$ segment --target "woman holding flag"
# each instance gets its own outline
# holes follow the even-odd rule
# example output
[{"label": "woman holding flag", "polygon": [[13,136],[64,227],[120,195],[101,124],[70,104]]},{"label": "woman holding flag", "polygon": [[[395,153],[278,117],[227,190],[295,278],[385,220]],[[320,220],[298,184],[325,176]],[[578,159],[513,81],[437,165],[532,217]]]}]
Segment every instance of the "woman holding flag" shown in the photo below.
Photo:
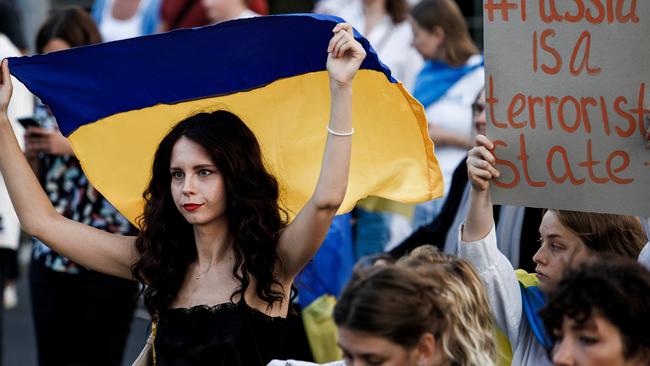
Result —
[{"label": "woman holding flag", "polygon": [[337,24],[328,46],[327,68],[330,82],[331,108],[327,139],[319,181],[311,198],[289,225],[278,204],[278,183],[265,169],[256,138],[236,115],[223,111],[197,114],[182,121],[162,140],[154,158],[151,181],[144,195],[146,203],[141,221],[142,231],[137,238],[109,234],[66,219],[56,213],[24,159],[12,133],[6,112],[12,89],[7,62],[3,60],[0,90],[0,166],[23,228],[61,253],[89,268],[119,277],[138,280],[148,285],[144,293],[145,303],[155,320],[155,360],[158,365],[263,365],[274,358],[291,358],[288,345],[283,342],[283,330],[290,300],[293,279],[318,249],[346,192],[350,160],[352,125],[352,81],[365,56],[364,48],[354,39],[350,25]]}]

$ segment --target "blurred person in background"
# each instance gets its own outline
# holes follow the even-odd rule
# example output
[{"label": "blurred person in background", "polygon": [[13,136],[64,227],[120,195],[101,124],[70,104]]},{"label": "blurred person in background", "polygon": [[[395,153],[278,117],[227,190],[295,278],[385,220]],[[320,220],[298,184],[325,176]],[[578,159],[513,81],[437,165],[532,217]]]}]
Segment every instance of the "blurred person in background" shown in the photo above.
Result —
[{"label": "blurred person in background", "polygon": [[92,9],[92,15],[99,28],[102,38],[105,42],[147,35],[155,33],[159,25],[160,0],[96,0]]},{"label": "blurred person in background", "polygon": [[294,0],[268,0],[269,12],[272,14],[302,13],[309,13],[313,11],[316,0],[302,0],[298,1]]},{"label": "blurred person in background", "polygon": [[[0,305],[8,309],[16,308],[18,299],[15,283],[19,276],[17,251],[19,246],[20,227],[11,204],[7,200],[8,196],[0,175],[0,270],[2,278],[0,285],[0,290],[3,296],[3,301]],[[12,0],[0,0],[0,58],[22,56],[26,51],[27,46],[24,37],[21,20],[21,15]],[[11,105],[10,116],[20,138],[21,145],[23,131],[16,119],[33,115],[33,97],[21,83],[18,99]]]},{"label": "blurred person in background", "polygon": [[314,9],[314,13],[327,14],[335,15],[348,5],[350,5],[350,0],[317,0]]},{"label": "blurred person in background", "polygon": [[[474,267],[466,260],[441,253],[434,246],[426,245],[415,249],[412,253],[396,262],[392,257],[382,254],[365,257],[357,263],[352,276],[334,309],[334,317],[338,330],[338,343],[344,351],[346,360],[326,364],[330,366],[338,366],[362,364],[406,366],[415,365],[494,366],[496,362],[495,328],[485,287]],[[275,360],[268,366],[313,366],[313,363],[290,360],[283,361]],[[429,356],[421,354],[428,347],[434,348],[428,350]]]},{"label": "blurred person in background", "polygon": [[207,17],[206,12],[201,2],[203,0],[162,0],[160,18],[159,31],[164,32],[177,29],[188,28],[203,26],[210,24],[210,21]]},{"label": "blurred person in background", "polygon": [[[450,323],[460,319],[447,316],[447,310],[455,305],[451,303],[448,296],[443,295],[443,284],[437,278],[428,275],[424,269],[417,269],[394,265],[378,263],[369,267],[357,267],[350,281],[344,289],[334,309],[333,315],[338,333],[338,344],[343,353],[344,360],[330,363],[326,366],[365,365],[417,366],[446,366],[467,365],[456,360],[449,347],[457,340],[452,328],[459,324]],[[312,366],[316,364],[291,360],[274,360],[267,366]]]},{"label": "blurred person in background", "polygon": [[19,49],[21,54],[26,54],[28,48],[24,33],[22,21],[22,15],[19,10],[17,3],[13,0],[0,0],[0,33],[5,35],[12,43],[14,47]]},{"label": "blurred person in background", "polygon": [[[20,230],[20,224],[8,195],[4,181],[0,174],[0,296],[4,295],[5,304],[15,306],[17,301],[15,285],[4,286],[16,278],[18,273],[16,252],[19,244]],[[8,112],[9,120],[21,146],[23,141],[22,137],[23,128],[18,122],[18,118],[31,116],[33,113],[34,101],[33,97],[25,87],[13,77],[14,97],[9,105]],[[21,56],[21,52],[10,40],[6,35],[0,32],[0,59]],[[0,366],[2,362],[3,306],[0,306]]]},{"label": "blurred person in background", "polygon": [[[358,0],[316,0],[313,8],[315,13],[332,14],[336,14],[342,9],[348,6],[352,2],[358,2]],[[410,8],[414,6],[419,0],[407,0],[408,7]]]},{"label": "blurred person in background", "polygon": [[[109,276],[89,270],[50,249],[34,237],[30,276],[30,286],[33,316],[38,350],[38,361],[40,366],[59,365],[121,365],[126,339],[128,335],[138,292],[138,286],[134,282]],[[136,230],[89,183],[73,153],[69,141],[53,126],[46,126],[44,121],[54,121],[50,115],[41,120],[41,127],[30,127],[25,134],[25,148],[27,156],[38,156],[40,178],[44,189],[57,211],[66,217],[112,233],[131,234]],[[90,15],[80,8],[67,8],[53,13],[37,33],[36,48],[39,53],[47,53],[101,42],[101,36]]]},{"label": "blurred person in background", "polygon": [[176,29],[189,28],[203,26],[233,19],[259,15],[260,14],[268,14],[269,10],[268,4],[266,0],[250,0],[246,1],[240,0],[162,0],[160,13],[161,19],[158,30],[164,32]]},{"label": "blurred person in background", "polygon": [[483,366],[496,365],[497,353],[495,341],[495,325],[490,310],[490,306],[484,284],[473,265],[467,260],[442,253],[435,247],[431,245],[424,245],[414,249],[408,256],[400,258],[396,265],[414,269],[424,277],[433,279],[441,284],[441,295],[451,306],[447,307],[446,315],[449,319],[448,333],[442,338],[442,345],[456,364],[467,366]]},{"label": "blurred person in background", "polygon": [[455,304],[449,302],[450,298],[443,295],[444,287],[442,282],[417,270],[393,265],[378,265],[356,273],[346,286],[334,310],[334,319],[338,329],[338,342],[342,350],[347,365],[366,364],[406,366],[460,365],[448,347],[454,336],[451,330],[455,325],[453,317],[449,317],[447,310]]},{"label": "blurred person in background", "polygon": [[214,24],[230,20],[254,17],[261,15],[248,8],[248,1],[244,0],[200,0],[205,10],[207,18]]},{"label": "blurred person in background", "polygon": [[[414,35],[414,46],[426,61],[416,80],[413,95],[425,107],[430,136],[435,144],[435,153],[441,169],[445,186],[444,196],[448,194],[453,172],[472,146],[472,104],[477,94],[483,88],[484,80],[483,58],[470,36],[465,20],[457,4],[452,0],[424,0],[413,7],[410,14]],[[439,199],[417,205],[413,223],[415,229],[429,222],[436,217],[444,202],[444,198]]]},{"label": "blurred person in background", "polygon": [[14,2],[21,16],[22,26],[24,34],[26,53],[31,54],[35,53],[35,48],[34,41],[36,37],[36,33],[49,14],[51,7],[51,0],[9,0]]},{"label": "blurred person in background", "polygon": [[416,77],[423,65],[423,58],[412,45],[413,39],[413,32],[407,20],[409,8],[406,0],[352,0],[333,14],[341,17],[351,24],[368,39],[373,47],[377,52],[382,62],[390,68],[392,76],[403,83],[409,91],[413,86]]},{"label": "blurred person in background", "polygon": [[79,7],[87,11],[91,9],[94,0],[48,0],[51,4],[51,9],[54,11],[58,11],[62,9],[70,7],[75,6]]},{"label": "blurred person in background", "polygon": [[255,12],[261,15],[269,15],[270,7],[269,9],[269,4],[267,0],[248,0],[248,7]]}]

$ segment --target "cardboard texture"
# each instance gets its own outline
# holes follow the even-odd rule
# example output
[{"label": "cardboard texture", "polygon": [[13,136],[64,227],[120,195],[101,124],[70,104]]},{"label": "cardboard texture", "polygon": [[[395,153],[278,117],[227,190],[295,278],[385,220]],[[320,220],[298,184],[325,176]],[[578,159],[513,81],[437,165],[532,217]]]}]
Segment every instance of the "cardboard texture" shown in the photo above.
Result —
[{"label": "cardboard texture", "polygon": [[644,134],[648,126],[646,117],[650,112],[650,1],[620,0],[485,0],[484,5],[487,113],[488,117],[488,137],[496,143],[495,152],[502,177],[492,184],[492,198],[495,203],[572,210],[650,216],[650,150],[645,148]]}]

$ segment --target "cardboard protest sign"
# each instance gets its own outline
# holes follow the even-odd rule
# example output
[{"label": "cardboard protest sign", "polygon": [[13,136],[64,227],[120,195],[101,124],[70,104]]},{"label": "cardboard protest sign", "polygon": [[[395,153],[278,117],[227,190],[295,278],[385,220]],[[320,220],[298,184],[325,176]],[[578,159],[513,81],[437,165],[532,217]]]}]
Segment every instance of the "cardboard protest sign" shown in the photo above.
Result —
[{"label": "cardboard protest sign", "polygon": [[650,111],[650,1],[619,0],[484,0],[486,75],[486,95],[488,107],[488,135],[495,143],[495,154],[501,178],[494,182],[492,196],[495,203],[587,211],[650,216],[650,150],[646,149],[643,136],[648,126],[645,117]]}]

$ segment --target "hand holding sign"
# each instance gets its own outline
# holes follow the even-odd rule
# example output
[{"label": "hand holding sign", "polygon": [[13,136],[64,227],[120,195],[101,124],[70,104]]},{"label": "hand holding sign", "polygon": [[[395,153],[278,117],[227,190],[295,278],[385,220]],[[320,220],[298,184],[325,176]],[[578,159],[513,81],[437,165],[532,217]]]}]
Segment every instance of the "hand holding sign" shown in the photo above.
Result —
[{"label": "hand holding sign", "polygon": [[485,136],[481,135],[477,135],[475,139],[475,147],[470,150],[466,163],[468,168],[468,178],[474,189],[481,191],[489,189],[489,184],[491,180],[499,177],[500,175],[499,171],[495,168],[496,160],[492,152],[494,149],[494,144]]},{"label": "hand holding sign", "polygon": [[495,181],[492,194],[495,203],[573,210],[649,216],[650,158],[645,147],[650,148],[650,135],[647,116],[650,112],[648,100],[650,72],[646,61],[650,55],[646,39],[650,31],[650,2],[619,0],[604,8],[599,1],[539,1],[534,4],[513,0],[508,8],[499,9],[494,1],[485,0],[486,49],[486,102],[488,106],[488,133],[494,145],[495,166],[500,170],[501,177]]}]

